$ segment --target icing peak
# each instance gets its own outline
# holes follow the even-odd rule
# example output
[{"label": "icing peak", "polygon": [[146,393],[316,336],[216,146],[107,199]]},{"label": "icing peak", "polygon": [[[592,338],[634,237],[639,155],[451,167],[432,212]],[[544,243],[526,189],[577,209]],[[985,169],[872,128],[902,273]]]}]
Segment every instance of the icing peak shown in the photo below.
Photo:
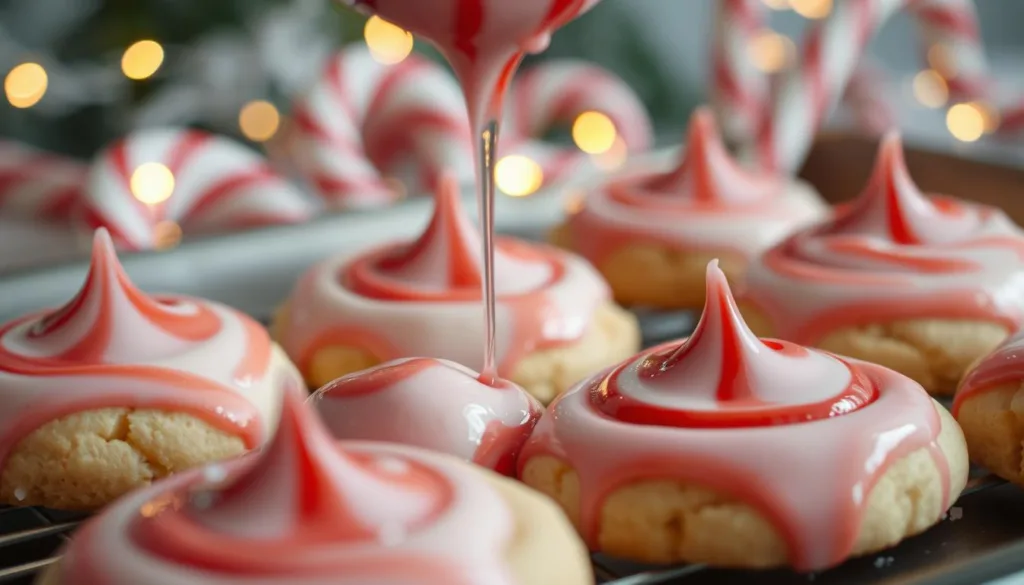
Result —
[{"label": "icing peak", "polygon": [[[355,261],[346,274],[349,287],[365,296],[395,300],[475,300],[481,297],[482,263],[481,235],[465,215],[457,177],[445,171],[440,177],[435,194],[433,215],[425,231],[413,242],[390,246]],[[558,267],[538,247],[507,239],[499,239],[495,248],[495,289],[497,294],[520,294],[542,288],[558,275]]]},{"label": "icing peak", "polygon": [[657,194],[681,196],[695,205],[712,207],[749,204],[773,197],[782,192],[782,183],[771,176],[755,174],[740,167],[727,151],[722,141],[710,110],[706,106],[697,109],[691,118],[686,139],[686,144],[680,164],[673,171],[650,178],[641,188]]},{"label": "icing peak", "polygon": [[[221,533],[256,539],[275,539],[290,536],[307,542],[374,541],[394,539],[431,518],[450,498],[447,487],[434,476],[398,461],[360,459],[339,449],[316,415],[304,405],[297,388],[287,390],[277,433],[255,464],[214,497],[210,505],[197,511],[195,518],[202,524]],[[251,518],[258,509],[258,519]]]},{"label": "icing peak", "polygon": [[911,178],[905,162],[901,141],[898,133],[892,132],[885,136],[879,149],[873,173],[861,195],[826,229],[829,235],[869,235],[885,239],[898,245],[924,245],[956,242],[975,232],[979,224],[979,216],[966,210],[952,199],[924,195]]},{"label": "icing peak", "polygon": [[132,363],[183,351],[192,342],[205,340],[215,335],[220,329],[220,319],[206,307],[180,301],[160,300],[149,297],[131,283],[118,260],[109,233],[103,227],[95,232],[89,272],[78,294],[62,307],[26,324],[28,328],[17,349],[22,355],[59,362],[92,363]]},{"label": "icing peak", "polygon": [[840,358],[780,340],[760,340],[751,332],[740,315],[723,272],[713,260],[707,268],[705,308],[694,333],[684,341],[666,344],[615,370],[602,385],[595,387],[594,398],[599,408],[614,417],[627,422],[684,427],[763,426],[819,419],[849,413],[873,401],[878,393],[873,382]]}]

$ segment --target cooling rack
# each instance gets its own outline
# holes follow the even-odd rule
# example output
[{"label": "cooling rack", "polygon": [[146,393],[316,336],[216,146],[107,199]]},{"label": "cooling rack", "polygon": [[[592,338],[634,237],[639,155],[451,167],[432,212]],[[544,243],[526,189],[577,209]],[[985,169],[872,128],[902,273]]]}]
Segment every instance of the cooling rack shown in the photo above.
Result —
[{"label": "cooling rack", "polygon": [[[801,574],[784,570],[764,572],[718,570],[699,565],[689,565],[665,568],[638,565],[596,555],[592,558],[597,584],[602,585],[806,585],[810,583],[832,585],[944,585],[956,583],[979,583],[1024,570],[1024,492],[976,469],[967,490],[948,515],[939,525],[891,550],[851,561],[835,569],[816,574]],[[18,508],[0,507],[0,585],[30,585],[35,575],[56,560],[56,555],[85,515],[37,508]],[[646,346],[654,345],[686,334],[694,325],[694,315],[687,313],[638,312]]]}]

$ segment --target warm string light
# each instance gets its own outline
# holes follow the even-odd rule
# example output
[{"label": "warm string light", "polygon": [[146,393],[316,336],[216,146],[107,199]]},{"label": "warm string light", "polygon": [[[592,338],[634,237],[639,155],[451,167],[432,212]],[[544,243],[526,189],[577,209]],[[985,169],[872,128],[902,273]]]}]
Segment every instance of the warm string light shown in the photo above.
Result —
[{"label": "warm string light", "polygon": [[368,19],[364,28],[364,37],[372,57],[380,63],[389,65],[399,63],[409,56],[413,49],[414,43],[413,36],[407,31],[376,16],[372,16]]},{"label": "warm string light", "polygon": [[822,19],[826,17],[831,13],[833,6],[832,0],[788,0],[789,7],[802,17],[810,19]]},{"label": "warm string light", "polygon": [[756,67],[760,70],[767,73],[776,73],[782,70],[793,60],[796,48],[793,42],[787,37],[770,30],[763,30],[754,35],[750,40],[747,47],[748,56]]},{"label": "warm string light", "polygon": [[128,47],[122,56],[121,67],[123,74],[131,80],[144,80],[154,75],[160,68],[164,60],[164,48],[154,40],[141,40]]},{"label": "warm string light", "polygon": [[612,172],[618,170],[625,164],[628,157],[628,148],[624,140],[620,137],[616,137],[611,147],[606,151],[598,154],[592,155],[592,159],[595,165],[601,170],[607,172]]},{"label": "warm string light", "polygon": [[938,108],[944,106],[947,102],[949,94],[948,90],[948,86],[944,78],[935,69],[930,69],[919,72],[915,75],[912,82],[913,93],[918,102],[929,108]]},{"label": "warm string light", "polygon": [[130,180],[130,190],[135,198],[146,205],[157,205],[167,200],[173,193],[175,186],[175,177],[169,168],[159,163],[151,162],[139,165],[132,174]]},{"label": "warm string light", "polygon": [[606,152],[612,148],[617,138],[617,132],[614,122],[606,115],[600,112],[588,111],[578,115],[572,126],[572,138],[579,149],[586,153],[594,155]]},{"label": "warm string light", "polygon": [[255,100],[248,103],[240,110],[239,119],[239,126],[243,135],[250,140],[257,142],[265,142],[273,138],[279,130],[281,121],[280,113],[274,105],[264,100]]},{"label": "warm string light", "polygon": [[986,128],[986,117],[981,107],[973,103],[961,103],[953,105],[947,112],[946,123],[949,132],[958,140],[965,142],[975,142],[985,134]]},{"label": "warm string light", "polygon": [[497,188],[508,196],[517,197],[525,197],[534,193],[543,185],[543,171],[538,163],[526,156],[520,155],[509,155],[499,159],[495,167],[495,181]]},{"label": "warm string light", "polygon": [[167,250],[175,247],[181,242],[182,234],[182,228],[176,222],[169,220],[165,220],[158,223],[154,226],[154,246],[156,250]]},{"label": "warm string light", "polygon": [[38,63],[29,62],[20,64],[10,70],[5,79],[4,86],[6,97],[10,104],[17,108],[30,108],[39,102],[45,94],[48,86],[48,76],[44,68]]}]

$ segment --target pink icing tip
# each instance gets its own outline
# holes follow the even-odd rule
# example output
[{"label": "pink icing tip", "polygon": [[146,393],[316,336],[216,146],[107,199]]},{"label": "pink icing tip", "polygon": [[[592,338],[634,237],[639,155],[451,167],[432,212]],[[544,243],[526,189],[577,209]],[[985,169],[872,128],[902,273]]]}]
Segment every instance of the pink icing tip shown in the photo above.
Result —
[{"label": "pink icing tip", "polygon": [[682,195],[697,203],[709,205],[733,205],[750,203],[773,197],[781,191],[781,184],[776,178],[751,172],[741,168],[727,151],[722,141],[712,114],[707,107],[700,107],[691,117],[682,159],[677,169],[651,179],[646,186],[648,190]]},{"label": "pink icing tip", "polygon": [[934,244],[955,241],[965,233],[976,229],[977,217],[973,214],[965,213],[962,207],[952,199],[940,197],[931,198],[922,193],[912,179],[906,166],[901,140],[897,132],[890,132],[882,140],[871,177],[861,194],[834,222],[826,232],[831,234],[870,235],[884,238],[896,244],[909,245]]},{"label": "pink icing tip", "polygon": [[[399,459],[381,460],[350,454],[334,442],[315,413],[305,405],[299,388],[291,387],[286,390],[279,425],[275,436],[253,465],[218,494],[212,505],[196,514],[199,522],[220,532],[253,538],[273,539],[298,533],[299,539],[320,542],[355,541],[376,541],[390,536],[381,532],[388,530],[400,533],[413,528],[428,520],[451,499],[450,487],[435,475]],[[253,519],[254,511],[258,511],[259,520]]]},{"label": "pink icing tip", "polygon": [[28,333],[26,341],[39,352],[59,361],[84,363],[117,362],[125,363],[146,359],[151,352],[161,356],[170,344],[207,339],[216,334],[220,326],[219,320],[207,308],[195,307],[183,312],[176,303],[159,301],[148,296],[131,283],[118,260],[112,240],[106,229],[100,228],[95,231],[90,267],[81,289],[69,302],[39,319]]},{"label": "pink icing tip", "polygon": [[[482,277],[482,249],[480,233],[467,217],[462,204],[460,187],[453,173],[444,172],[439,179],[435,195],[434,213],[425,231],[413,243],[397,246],[376,261],[371,276],[374,281],[381,279],[422,291],[441,292],[457,290],[471,290],[478,294]],[[543,255],[529,249],[525,246],[499,241],[494,253],[496,288],[500,294],[532,290],[546,283],[552,274],[552,267]],[[380,287],[363,286],[359,291],[381,297],[398,296]]]}]

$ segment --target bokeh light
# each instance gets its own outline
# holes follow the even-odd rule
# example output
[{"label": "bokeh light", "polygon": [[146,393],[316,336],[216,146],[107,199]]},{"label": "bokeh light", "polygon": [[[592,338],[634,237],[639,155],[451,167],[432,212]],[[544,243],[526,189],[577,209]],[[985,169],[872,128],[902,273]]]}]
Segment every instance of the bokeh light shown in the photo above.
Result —
[{"label": "bokeh light", "polygon": [[613,147],[617,136],[615,124],[608,116],[600,112],[590,111],[580,114],[575,120],[572,127],[572,138],[579,149],[589,154],[599,154],[607,151]]},{"label": "bokeh light", "polygon": [[543,171],[538,163],[526,156],[520,155],[510,155],[498,160],[495,169],[495,180],[497,188],[507,195],[514,197],[523,197],[533,194],[543,185]]},{"label": "bokeh light", "polygon": [[946,81],[937,71],[930,69],[919,72],[915,75],[912,82],[914,98],[923,105],[930,108],[938,108],[944,106],[947,102],[949,96],[948,87]]},{"label": "bokeh light", "polygon": [[48,76],[44,68],[38,63],[28,62],[19,65],[10,70],[5,79],[4,88],[7,99],[11,105],[17,108],[30,108],[39,102],[45,94],[48,86]]},{"label": "bokeh light", "polygon": [[628,156],[628,147],[625,142],[621,137],[617,137],[611,147],[606,151],[598,154],[592,155],[592,159],[595,165],[604,172],[612,172],[621,168],[626,163]]},{"label": "bokeh light", "polygon": [[258,142],[265,142],[274,137],[280,126],[281,120],[280,113],[274,105],[264,100],[256,100],[248,103],[240,110],[239,119],[239,127],[244,136],[250,140]]},{"label": "bokeh light", "polygon": [[141,202],[148,205],[154,205],[164,202],[172,195],[175,185],[175,177],[169,168],[162,164],[153,162],[139,165],[132,174],[130,181],[130,189],[133,196]]},{"label": "bokeh light", "polygon": [[149,78],[159,70],[164,60],[164,48],[154,40],[142,40],[133,44],[126,49],[122,57],[121,64],[122,71],[127,78],[135,80],[141,80]]},{"label": "bokeh light", "polygon": [[364,28],[364,37],[372,57],[377,61],[383,64],[396,64],[407,58],[414,48],[414,37],[407,31],[377,16],[373,16],[368,19]]},{"label": "bokeh light", "polygon": [[182,228],[176,222],[169,220],[158,222],[154,227],[154,245],[156,250],[168,250],[174,248],[180,244],[182,237]]},{"label": "bokeh light", "polygon": [[948,110],[946,118],[947,128],[955,138],[963,142],[974,142],[983,136],[986,128],[985,115],[977,105],[972,103],[961,103],[953,106]]},{"label": "bokeh light", "polygon": [[758,69],[767,73],[775,73],[780,71],[790,62],[795,54],[795,47],[792,41],[787,37],[770,30],[764,30],[756,34],[751,38],[747,47],[748,55],[751,60]]},{"label": "bokeh light", "polygon": [[832,0],[790,0],[789,5],[799,15],[809,19],[822,19],[826,17],[831,13],[833,6]]}]

